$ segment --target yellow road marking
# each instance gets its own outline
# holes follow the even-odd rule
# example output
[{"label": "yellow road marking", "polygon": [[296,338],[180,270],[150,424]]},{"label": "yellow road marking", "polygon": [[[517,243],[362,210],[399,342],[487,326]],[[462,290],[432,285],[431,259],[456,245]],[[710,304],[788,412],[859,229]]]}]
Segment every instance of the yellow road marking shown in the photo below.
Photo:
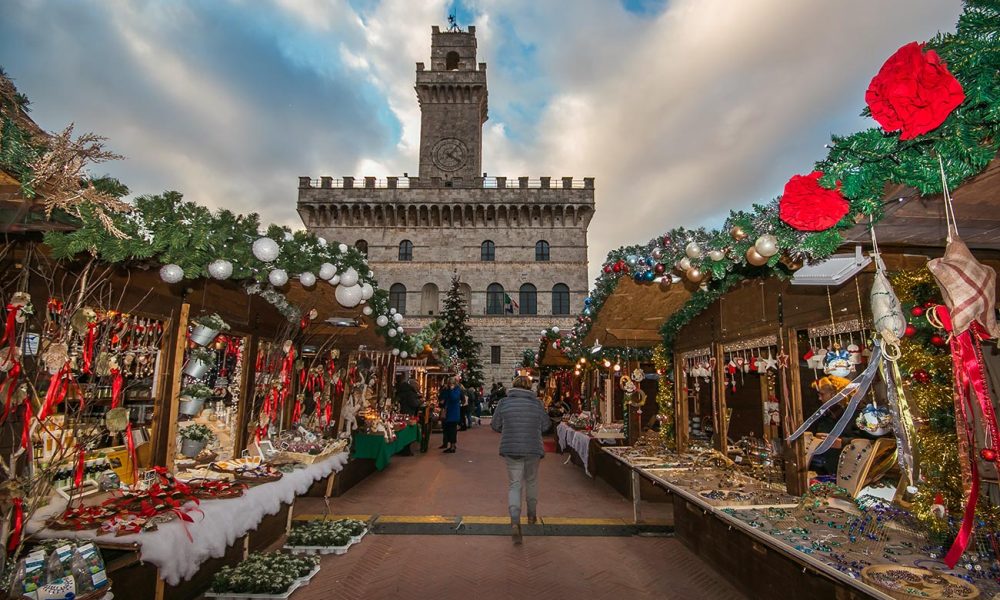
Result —
[{"label": "yellow road marking", "polygon": [[322,520],[324,519],[333,521],[337,520],[348,519],[367,521],[371,519],[373,515],[334,515],[312,514],[298,514],[293,516],[293,520],[297,521],[314,520]]},{"label": "yellow road marking", "polygon": [[405,523],[412,524],[435,523],[455,523],[459,517],[449,517],[437,515],[410,516],[396,515],[383,515],[378,517],[378,523]]}]

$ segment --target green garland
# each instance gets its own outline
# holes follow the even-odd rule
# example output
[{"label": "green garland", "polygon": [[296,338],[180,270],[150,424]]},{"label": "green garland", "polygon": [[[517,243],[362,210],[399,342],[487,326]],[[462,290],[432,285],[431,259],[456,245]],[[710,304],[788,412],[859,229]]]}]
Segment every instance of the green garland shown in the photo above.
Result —
[{"label": "green garland", "polygon": [[[849,213],[829,230],[813,233],[794,230],[779,219],[777,198],[765,204],[756,204],[748,211],[733,211],[719,230],[676,228],[642,246],[623,247],[609,253],[578,323],[562,347],[572,359],[586,354],[580,344],[608,296],[613,292],[621,276],[633,276],[637,282],[650,282],[659,276],[653,270],[660,264],[668,276],[680,260],[686,257],[686,245],[696,241],[703,255],[690,261],[708,274],[708,280],[679,311],[670,316],[661,328],[664,349],[671,351],[679,330],[741,280],[753,277],[790,277],[795,262],[818,261],[830,256],[843,242],[841,232],[869,218],[877,221],[882,216],[884,191],[893,183],[913,187],[922,195],[941,193],[938,157],[944,162],[949,186],[953,188],[981,172],[1000,150],[1000,45],[996,39],[1000,26],[1000,0],[967,0],[955,33],[938,35],[925,45],[937,52],[962,85],[967,98],[936,130],[912,140],[901,141],[898,134],[872,128],[847,136],[833,136],[827,156],[814,167],[825,174],[820,183],[831,188],[840,182],[842,193],[849,203]],[[770,258],[765,266],[755,267],[745,262],[746,251],[764,234],[774,235],[781,251]],[[719,261],[706,258],[712,249],[723,253]],[[744,237],[732,236],[734,227],[742,230]]]}]

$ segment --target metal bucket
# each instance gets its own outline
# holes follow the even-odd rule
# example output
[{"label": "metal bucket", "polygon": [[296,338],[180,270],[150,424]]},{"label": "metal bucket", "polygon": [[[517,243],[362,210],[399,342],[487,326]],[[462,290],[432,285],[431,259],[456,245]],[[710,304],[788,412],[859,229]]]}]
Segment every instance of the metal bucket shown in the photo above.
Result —
[{"label": "metal bucket", "polygon": [[186,439],[183,439],[181,446],[181,454],[188,457],[193,458],[197,456],[206,445],[207,441],[203,440],[199,441]]},{"label": "metal bucket", "polygon": [[194,398],[182,397],[179,404],[178,411],[181,414],[192,416],[197,415],[202,409],[205,402],[205,398]]},{"label": "metal bucket", "polygon": [[211,364],[195,359],[189,361],[185,367],[183,373],[197,379],[202,377],[208,373],[212,366]]},{"label": "metal bucket", "polygon": [[190,336],[190,339],[195,343],[199,345],[204,346],[212,342],[216,338],[219,333],[219,331],[200,325],[195,327]]}]

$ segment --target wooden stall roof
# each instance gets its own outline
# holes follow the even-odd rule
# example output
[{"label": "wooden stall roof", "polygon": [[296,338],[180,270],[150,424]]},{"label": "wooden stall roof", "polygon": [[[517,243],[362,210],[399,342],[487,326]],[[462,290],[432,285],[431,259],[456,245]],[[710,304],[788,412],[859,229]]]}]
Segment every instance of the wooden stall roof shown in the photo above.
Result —
[{"label": "wooden stall roof", "polygon": [[566,356],[563,351],[552,348],[550,341],[542,348],[538,363],[540,367],[561,368],[569,368],[573,367],[575,363]]},{"label": "wooden stall roof", "polygon": [[691,296],[691,292],[682,284],[675,284],[663,289],[657,284],[640,284],[623,276],[612,294],[605,301],[583,343],[586,346],[591,346],[598,340],[603,346],[643,348],[657,345],[661,340],[660,327],[671,315],[685,304]]},{"label": "wooden stall roof", "polygon": [[[888,202],[884,218],[875,225],[880,246],[904,248],[945,248],[947,231],[942,195],[920,197],[914,189],[899,185],[888,189],[883,199]],[[960,236],[972,250],[1000,251],[1000,198],[997,193],[1000,188],[1000,158],[995,158],[984,171],[955,189],[952,193]],[[847,231],[844,236],[845,244],[870,244],[868,225],[863,223]],[[892,202],[900,198],[904,201]]]}]

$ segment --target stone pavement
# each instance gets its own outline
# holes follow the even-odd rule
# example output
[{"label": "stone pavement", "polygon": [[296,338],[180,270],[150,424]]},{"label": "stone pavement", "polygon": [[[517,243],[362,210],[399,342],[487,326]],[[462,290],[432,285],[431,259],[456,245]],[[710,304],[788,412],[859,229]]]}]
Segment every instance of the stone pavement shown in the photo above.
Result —
[{"label": "stone pavement", "polygon": [[[368,535],[344,556],[323,556],[321,571],[309,585],[294,593],[291,600],[350,599],[424,599],[473,598],[477,600],[545,598],[644,599],[742,599],[743,595],[672,537],[582,537],[526,536],[522,546],[513,546],[509,537],[482,535]],[[500,517],[506,514],[506,476],[502,460],[496,453],[498,437],[485,426],[459,433],[457,454],[442,454],[436,450],[411,457],[394,457],[389,468],[368,478],[343,496],[329,501],[332,515],[475,515]],[[541,464],[539,517],[616,518],[632,520],[632,504],[603,482],[589,479],[579,467],[562,463],[566,455],[548,454]],[[322,515],[326,509],[321,499],[300,498],[296,503],[295,516]],[[643,503],[643,518],[659,522],[672,520],[668,504]],[[433,447],[440,443],[440,436],[435,434]]]}]

